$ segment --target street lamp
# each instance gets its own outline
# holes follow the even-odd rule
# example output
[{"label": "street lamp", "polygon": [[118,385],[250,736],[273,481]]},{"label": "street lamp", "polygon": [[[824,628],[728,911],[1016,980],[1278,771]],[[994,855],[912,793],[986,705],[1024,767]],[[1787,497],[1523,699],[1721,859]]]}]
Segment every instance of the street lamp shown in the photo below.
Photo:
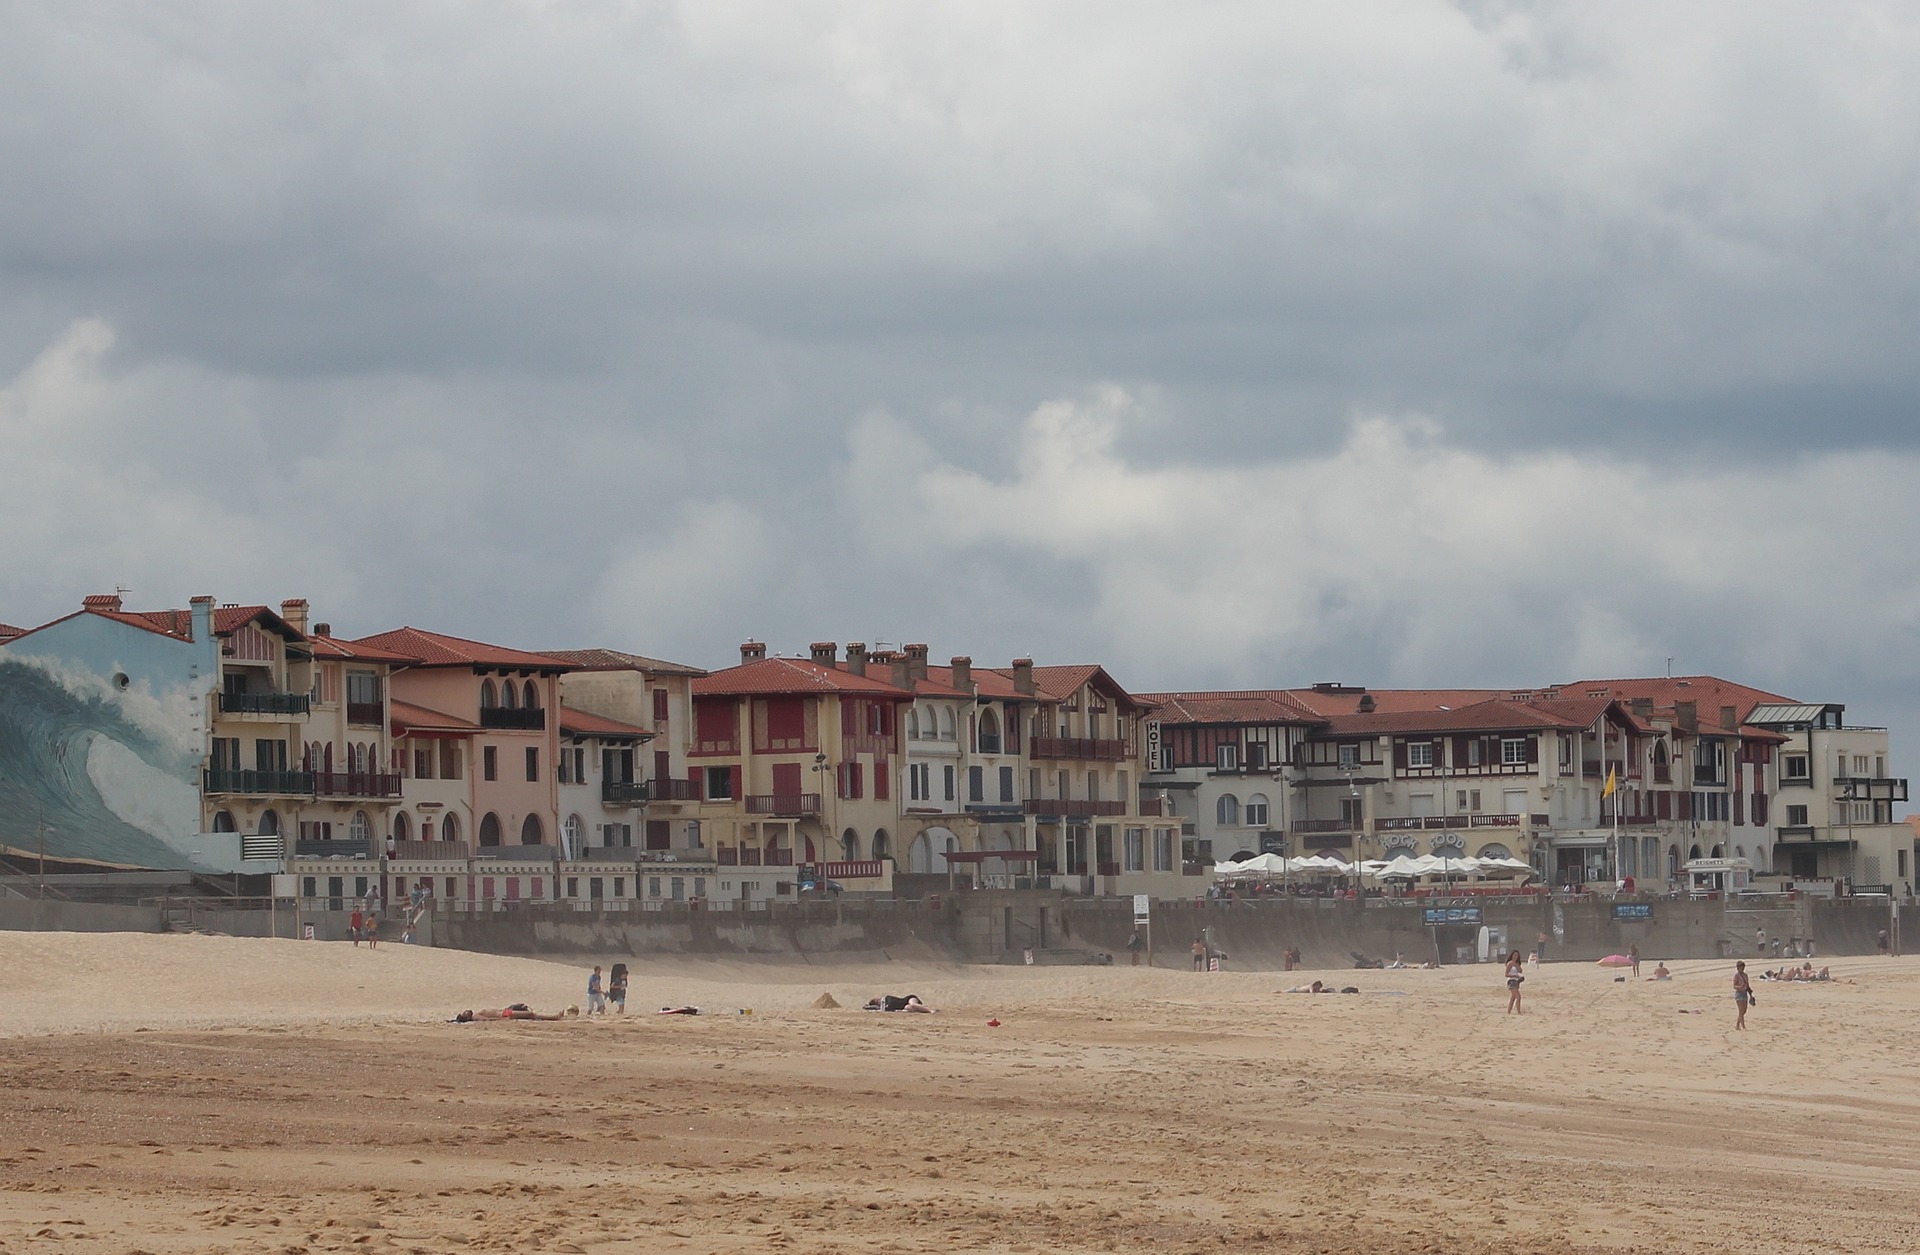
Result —
[{"label": "street lamp", "polygon": [[1350,865],[1351,880],[1356,899],[1360,896],[1360,859],[1359,843],[1363,818],[1357,805],[1359,797],[1356,780],[1360,765],[1356,762],[1342,762],[1339,770],[1346,779],[1349,792],[1348,804],[1352,817],[1349,821],[1351,826]]}]

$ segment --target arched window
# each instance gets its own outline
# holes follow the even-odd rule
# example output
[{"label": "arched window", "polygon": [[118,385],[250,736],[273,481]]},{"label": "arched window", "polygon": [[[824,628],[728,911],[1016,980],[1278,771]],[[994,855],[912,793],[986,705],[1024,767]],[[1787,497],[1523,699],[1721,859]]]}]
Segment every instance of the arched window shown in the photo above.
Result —
[{"label": "arched window", "polygon": [[1712,848],[1711,857],[1717,859],[1724,858],[1724,847],[1716,843]]},{"label": "arched window", "polygon": [[371,837],[371,824],[366,811],[362,810],[354,813],[349,824],[349,838],[355,841],[369,841]]},{"label": "arched window", "polygon": [[1689,861],[1696,860],[1702,857],[1700,846],[1695,844],[1690,847],[1687,857]]},{"label": "arched window", "polygon": [[529,813],[524,819],[520,834],[520,843],[524,846],[535,846],[543,844],[544,830],[538,814]]},{"label": "arched window", "polygon": [[509,709],[516,708],[518,701],[516,685],[510,680],[503,680],[500,686],[500,703],[502,707]]},{"label": "arched window", "polygon": [[884,860],[890,856],[889,839],[885,829],[877,829],[873,838],[871,855],[874,860]]},{"label": "arched window", "polygon": [[457,842],[460,838],[458,821],[455,815],[450,812],[443,816],[440,827],[441,839],[447,842]]},{"label": "arched window", "polygon": [[268,808],[261,816],[258,826],[258,832],[263,835],[275,835],[280,833],[280,822],[276,811]]},{"label": "arched window", "polygon": [[1681,868],[1680,852],[1677,845],[1669,846],[1668,857],[1668,879],[1678,879]]},{"label": "arched window", "polygon": [[848,827],[842,835],[842,858],[847,861],[856,861],[860,858],[859,849],[859,839],[854,829]]},{"label": "arched window", "polygon": [[944,741],[955,741],[955,727],[953,711],[950,707],[940,707],[939,714],[940,739]]},{"label": "arched window", "polygon": [[498,847],[501,843],[501,827],[498,816],[490,812],[483,817],[479,827],[479,844],[483,847]]},{"label": "arched window", "polygon": [[1000,722],[990,706],[981,710],[978,719],[978,752],[986,754],[997,754],[1002,751]]},{"label": "arched window", "polygon": [[1734,853],[1736,858],[1745,858],[1746,854],[1743,846],[1736,845]]},{"label": "arched window", "polygon": [[1264,794],[1257,793],[1250,796],[1245,805],[1245,823],[1251,827],[1267,828],[1269,821],[1269,802]]},{"label": "arched window", "polygon": [[411,827],[409,817],[403,812],[399,812],[394,816],[393,825],[393,839],[397,842],[411,840]]},{"label": "arched window", "polygon": [[919,739],[921,734],[917,709],[909,707],[907,733],[909,739]]},{"label": "arched window", "polygon": [[529,680],[524,683],[523,690],[523,705],[527,710],[539,709],[540,705],[538,694],[534,681]]},{"label": "arched window", "polygon": [[578,858],[584,842],[584,822],[578,814],[570,814],[563,824],[563,841],[565,858]]},{"label": "arched window", "polygon": [[229,810],[220,810],[214,815],[212,830],[217,833],[235,833],[237,829],[234,817]]},{"label": "arched window", "polygon": [[1218,826],[1227,827],[1239,826],[1240,821],[1240,809],[1237,797],[1232,794],[1222,794],[1216,801],[1216,821]]},{"label": "arched window", "polygon": [[484,679],[480,691],[480,709],[493,709],[497,704],[494,684],[491,679]]}]

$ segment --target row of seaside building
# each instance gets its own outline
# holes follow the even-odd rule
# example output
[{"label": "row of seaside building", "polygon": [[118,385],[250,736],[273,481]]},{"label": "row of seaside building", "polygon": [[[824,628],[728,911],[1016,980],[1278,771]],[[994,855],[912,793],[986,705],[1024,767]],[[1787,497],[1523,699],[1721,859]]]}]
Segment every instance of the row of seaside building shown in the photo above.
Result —
[{"label": "row of seaside building", "polygon": [[1255,852],[1389,859],[1399,854],[1522,858],[1553,886],[1631,877],[1650,889],[1677,883],[1695,858],[1747,859],[1759,875],[1911,891],[1914,832],[1894,818],[1907,782],[1890,774],[1886,729],[1847,725],[1841,704],[1800,701],[1709,676],[1597,680],[1513,690],[1381,690],[1331,683],[1257,691],[1132,692],[1099,664],[982,666],[961,655],[936,666],[923,643],[888,650],[820,642],[791,657],[746,643],[737,664],[713,671],[606,648],[521,650],[408,627],[347,639],[311,619],[306,601],[139,612],[104,594],[40,628],[0,628],[0,841],[15,860],[40,848],[68,865],[293,874],[305,898],[422,894],[472,904],[702,900],[722,906],[808,892],[893,893],[897,876],[934,875],[1099,895],[1193,896],[1204,891],[1216,861]]}]

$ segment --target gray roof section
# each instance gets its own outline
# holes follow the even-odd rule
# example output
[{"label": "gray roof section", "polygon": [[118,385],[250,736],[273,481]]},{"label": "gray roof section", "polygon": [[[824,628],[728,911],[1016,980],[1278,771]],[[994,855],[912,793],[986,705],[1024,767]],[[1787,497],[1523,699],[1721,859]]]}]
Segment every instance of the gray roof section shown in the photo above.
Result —
[{"label": "gray roof section", "polygon": [[1747,719],[1748,724],[1759,726],[1778,726],[1817,722],[1829,708],[1823,704],[1772,704],[1756,706]]}]

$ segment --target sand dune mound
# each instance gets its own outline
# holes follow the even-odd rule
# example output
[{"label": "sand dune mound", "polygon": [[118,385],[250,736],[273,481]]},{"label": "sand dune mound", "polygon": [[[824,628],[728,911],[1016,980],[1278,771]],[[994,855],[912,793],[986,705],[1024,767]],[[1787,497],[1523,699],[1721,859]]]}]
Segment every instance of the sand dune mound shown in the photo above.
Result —
[{"label": "sand dune mound", "polygon": [[831,993],[822,993],[811,1005],[813,1009],[840,1009],[843,1005],[835,999]]}]

